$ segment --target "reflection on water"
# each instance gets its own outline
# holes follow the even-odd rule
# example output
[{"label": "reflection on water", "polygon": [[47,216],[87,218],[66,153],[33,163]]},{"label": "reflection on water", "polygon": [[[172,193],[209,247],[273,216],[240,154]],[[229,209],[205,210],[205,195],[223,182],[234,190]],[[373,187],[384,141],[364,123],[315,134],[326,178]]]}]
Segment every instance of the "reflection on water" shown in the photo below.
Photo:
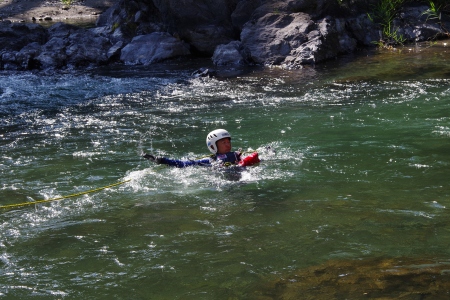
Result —
[{"label": "reflection on water", "polygon": [[[209,66],[210,62],[194,61],[182,65],[178,62],[135,68],[106,68],[82,74],[65,74],[49,77],[28,73],[3,73],[0,77],[0,135],[1,205],[65,196],[101,187],[127,179],[131,181],[119,186],[55,202],[1,212],[0,219],[0,295],[5,297],[72,298],[126,298],[132,290],[134,297],[149,299],[275,299],[304,294],[313,298],[323,292],[332,298],[385,297],[412,297],[420,292],[435,295],[444,290],[449,243],[447,209],[450,205],[448,180],[450,123],[449,118],[450,95],[446,48],[443,44],[419,50],[355,57],[297,71],[270,69],[220,70],[220,78],[191,78],[190,74],[200,66]],[[257,149],[262,160],[261,164],[236,172],[199,168],[179,169],[156,165],[139,157],[142,151],[175,158],[194,159],[208,154],[204,140],[208,132],[218,127],[230,130],[234,148]],[[426,282],[431,275],[439,285],[430,285],[428,290],[411,282]]]}]

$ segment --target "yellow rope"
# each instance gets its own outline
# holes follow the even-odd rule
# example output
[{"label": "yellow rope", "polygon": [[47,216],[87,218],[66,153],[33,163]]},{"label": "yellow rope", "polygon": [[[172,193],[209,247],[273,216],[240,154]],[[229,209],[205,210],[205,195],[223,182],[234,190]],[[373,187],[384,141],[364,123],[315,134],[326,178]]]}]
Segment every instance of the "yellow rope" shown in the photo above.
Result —
[{"label": "yellow rope", "polygon": [[123,184],[130,181],[132,179],[128,179],[130,180],[127,180],[112,184],[102,187],[82,192],[69,195],[65,196],[63,196],[51,199],[33,201],[31,202],[25,202],[17,204],[12,204],[8,205],[0,206],[0,209],[3,209],[12,208],[30,205],[43,203],[62,200],[65,199],[74,197],[91,193],[97,192],[105,189]]}]

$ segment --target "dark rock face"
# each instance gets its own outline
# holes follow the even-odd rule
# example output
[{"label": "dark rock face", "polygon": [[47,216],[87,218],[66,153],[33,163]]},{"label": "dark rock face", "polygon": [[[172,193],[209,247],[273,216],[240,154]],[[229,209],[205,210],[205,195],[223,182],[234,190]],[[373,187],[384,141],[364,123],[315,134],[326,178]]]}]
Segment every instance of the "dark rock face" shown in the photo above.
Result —
[{"label": "dark rock face", "polygon": [[[31,69],[54,69],[93,66],[120,61],[126,64],[150,64],[179,56],[198,55],[211,57],[215,65],[244,65],[248,64],[277,65],[287,68],[300,68],[306,64],[313,64],[355,51],[359,47],[374,47],[382,38],[380,25],[372,21],[367,14],[377,0],[360,1],[348,6],[335,0],[132,0],[121,0],[98,18],[97,27],[89,30],[66,24],[58,23],[48,29],[36,24],[0,22],[0,69],[24,70]],[[429,19],[424,14],[428,6],[415,5],[403,7],[391,24],[407,43],[449,37],[450,19],[445,16]]]},{"label": "dark rock face", "polygon": [[49,39],[45,44],[41,46],[39,53],[35,58],[36,62],[44,69],[50,68],[77,67],[93,65],[100,65],[108,62],[107,52],[112,45],[107,38],[98,35],[88,30],[79,28],[75,26],[62,23],[57,23],[48,29],[49,35]]},{"label": "dark rock face", "polygon": [[231,15],[235,8],[238,0],[187,0],[183,2],[176,0],[154,0],[155,6],[161,13],[161,19],[168,22],[166,23],[168,30],[187,42],[192,46],[194,51],[210,55],[214,52],[215,47],[220,44],[224,44],[230,42],[238,37],[238,33],[234,31],[231,21]]},{"label": "dark rock face", "polygon": [[155,32],[167,32],[180,39],[190,44],[191,48],[196,52],[211,55],[217,45],[227,43],[237,38],[240,34],[233,27],[231,20],[231,15],[235,8],[237,0],[188,0],[184,1],[174,0],[143,0],[139,1],[120,1],[116,7],[111,7],[104,15],[100,17],[97,26],[106,26],[113,32],[118,30],[121,32],[122,40],[128,43],[134,36],[149,34]]},{"label": "dark rock face", "polygon": [[67,64],[75,66],[86,66],[91,64],[98,65],[106,63],[108,60],[107,53],[111,46],[111,44],[108,39],[94,34],[87,30],[86,31],[82,31],[71,34],[68,38],[68,45],[66,48],[66,54],[68,58]]},{"label": "dark rock face", "polygon": [[31,43],[36,42],[42,44],[46,42],[48,33],[45,28],[37,24],[13,23],[9,21],[0,22],[0,50],[5,51],[18,51],[27,45]]}]

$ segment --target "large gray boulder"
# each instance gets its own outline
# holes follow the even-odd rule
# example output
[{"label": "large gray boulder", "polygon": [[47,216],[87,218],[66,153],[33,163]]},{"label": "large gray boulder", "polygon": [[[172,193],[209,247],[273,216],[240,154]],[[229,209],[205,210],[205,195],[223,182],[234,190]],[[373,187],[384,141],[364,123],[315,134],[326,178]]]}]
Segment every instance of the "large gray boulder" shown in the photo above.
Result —
[{"label": "large gray boulder", "polygon": [[248,22],[244,27],[241,34],[241,40],[244,47],[250,51],[250,55],[253,61],[260,64],[269,65],[278,65],[282,64],[291,67],[300,67],[304,64],[313,64],[336,56],[341,51],[338,34],[335,23],[331,18],[325,18],[316,22],[312,20],[310,15],[304,13],[282,14],[268,13],[254,22]]},{"label": "large gray boulder", "polygon": [[315,28],[309,32],[305,32],[307,39],[303,44],[301,40],[294,46],[289,54],[282,63],[289,68],[297,68],[305,64],[314,64],[337,56],[341,52],[338,34],[334,20],[329,18],[325,18],[315,23]]},{"label": "large gray boulder", "polygon": [[33,42],[24,47],[17,53],[16,58],[16,63],[19,69],[25,70],[29,70],[36,69],[40,67],[39,63],[37,62],[35,58],[41,53],[41,45],[37,42]]},{"label": "large gray boulder", "polygon": [[219,66],[232,65],[246,65],[252,63],[249,51],[243,46],[241,42],[237,41],[234,41],[227,44],[217,46],[212,58],[214,64]]},{"label": "large gray boulder", "polygon": [[36,60],[40,66],[44,69],[53,68],[51,69],[61,68],[65,66],[67,61],[67,56],[65,52],[67,45],[67,40],[59,37],[53,37],[44,45],[41,48],[40,54],[36,58]]},{"label": "large gray boulder", "polygon": [[255,21],[248,22],[244,27],[241,33],[241,43],[250,51],[251,59],[257,63],[266,65],[279,64],[290,54],[293,49],[297,49],[300,45],[308,41],[308,33],[317,27],[309,15],[304,13],[288,14],[283,14],[269,13]]},{"label": "large gray boulder", "polygon": [[107,54],[112,45],[108,39],[104,37],[96,35],[90,31],[86,30],[81,30],[72,34],[68,38],[68,44],[66,48],[66,54],[68,58],[67,63],[69,65],[77,67],[82,66],[95,65],[99,65],[103,64],[107,62],[109,58]]},{"label": "large gray boulder", "polygon": [[164,60],[181,56],[185,56],[190,54],[189,45],[179,40],[167,33],[157,32],[159,33],[153,33],[146,35],[137,36],[127,45],[122,49],[120,59],[123,62],[128,65],[147,65]]}]

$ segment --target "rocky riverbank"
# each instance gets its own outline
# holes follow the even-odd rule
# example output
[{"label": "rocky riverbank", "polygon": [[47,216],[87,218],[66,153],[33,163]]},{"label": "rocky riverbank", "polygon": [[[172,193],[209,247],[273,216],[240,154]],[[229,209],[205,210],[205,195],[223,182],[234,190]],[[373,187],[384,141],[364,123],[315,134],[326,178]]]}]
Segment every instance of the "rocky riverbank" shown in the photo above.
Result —
[{"label": "rocky riverbank", "polygon": [[37,23],[45,27],[48,27],[57,22],[62,22],[76,24],[85,24],[89,26],[94,26],[99,15],[119,1],[117,0],[72,0],[69,5],[60,0],[0,0],[0,21],[9,21],[19,23]]},{"label": "rocky riverbank", "polygon": [[[355,5],[348,7],[334,0],[277,1],[273,0],[219,0],[187,1],[137,0],[133,1],[115,0],[97,0],[73,1],[71,6],[63,5],[60,1],[20,0],[3,0],[0,9],[0,15],[5,20],[0,23],[0,70],[47,70],[88,67],[116,63],[132,65],[146,65],[177,57],[202,56],[211,57],[215,65],[275,65],[292,69],[301,68],[305,65],[313,65],[365,47],[374,47],[383,38],[381,25],[370,18],[367,13],[376,1],[369,1],[362,7]],[[413,43],[448,37],[449,21],[443,13],[434,19],[425,13],[430,8],[420,1],[398,9],[392,22],[395,34],[401,37],[404,43]],[[95,18],[95,26],[88,28],[67,24],[78,16],[78,20]],[[49,22],[60,21],[48,28]]]}]

